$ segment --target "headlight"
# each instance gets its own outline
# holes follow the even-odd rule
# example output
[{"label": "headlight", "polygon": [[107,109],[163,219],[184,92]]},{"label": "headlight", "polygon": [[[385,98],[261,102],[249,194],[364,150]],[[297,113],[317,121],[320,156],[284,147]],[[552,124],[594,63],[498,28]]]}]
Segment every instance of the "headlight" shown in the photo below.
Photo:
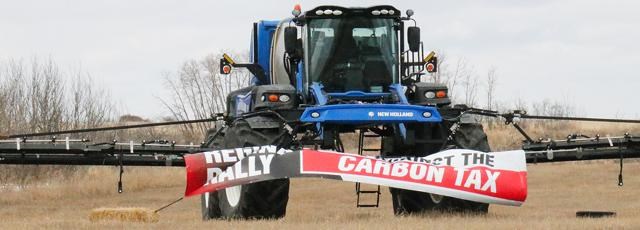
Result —
[{"label": "headlight", "polygon": [[431,99],[432,99],[436,97],[436,93],[432,91],[428,91],[426,92],[425,92],[424,96],[426,97],[424,98]]},{"label": "headlight", "polygon": [[288,94],[284,94],[279,96],[279,100],[282,102],[288,102],[290,100],[290,96],[286,95]]}]

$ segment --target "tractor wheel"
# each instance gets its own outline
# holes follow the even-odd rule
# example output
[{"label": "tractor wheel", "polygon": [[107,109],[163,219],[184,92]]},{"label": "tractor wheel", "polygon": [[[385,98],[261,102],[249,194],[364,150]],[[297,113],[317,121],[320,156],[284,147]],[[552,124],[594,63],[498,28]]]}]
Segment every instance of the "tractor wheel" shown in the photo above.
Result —
[{"label": "tractor wheel", "polygon": [[[237,218],[250,219],[281,218],[285,216],[288,199],[289,185],[289,179],[274,180],[254,183],[236,186],[221,190],[216,193],[217,197],[208,200],[217,203],[212,205],[216,206],[219,210],[221,218]],[[247,121],[240,119],[227,128],[224,138],[223,148],[231,148],[270,145],[278,145],[288,142],[291,137],[282,128],[252,129]]]},{"label": "tractor wheel", "polygon": [[[216,191],[211,193],[206,193],[201,195],[201,206],[202,216],[203,220],[207,220],[220,218],[221,214],[219,206],[218,195]],[[225,127],[221,127],[219,128],[215,128],[209,129],[205,137],[203,147],[211,148],[216,149],[220,149],[222,146],[225,134]],[[221,129],[219,133],[217,129]]]},{"label": "tractor wheel", "polygon": [[[390,192],[392,196],[394,214],[401,215],[429,212],[459,212],[466,213],[483,214],[488,212],[489,204],[470,201],[444,196],[394,188],[390,188]],[[454,137],[456,143],[456,147],[481,151],[490,153],[490,149],[486,135],[481,124],[473,124],[462,124]]]}]

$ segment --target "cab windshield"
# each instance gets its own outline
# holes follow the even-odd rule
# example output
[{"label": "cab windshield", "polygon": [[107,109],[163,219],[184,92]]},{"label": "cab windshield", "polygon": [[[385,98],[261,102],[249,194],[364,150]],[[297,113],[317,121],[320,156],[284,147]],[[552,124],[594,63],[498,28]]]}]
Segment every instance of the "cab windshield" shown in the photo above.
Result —
[{"label": "cab windshield", "polygon": [[397,39],[393,19],[388,19],[361,17],[321,19],[311,20],[308,26],[308,58],[309,78],[311,82],[317,82],[322,84],[326,92],[345,92],[354,90],[375,93],[388,91],[388,86],[396,82],[398,67]]}]

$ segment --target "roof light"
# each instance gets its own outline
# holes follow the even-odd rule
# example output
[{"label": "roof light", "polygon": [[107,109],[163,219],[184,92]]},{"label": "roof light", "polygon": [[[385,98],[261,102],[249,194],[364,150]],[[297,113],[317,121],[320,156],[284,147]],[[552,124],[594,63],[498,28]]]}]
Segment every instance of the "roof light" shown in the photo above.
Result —
[{"label": "roof light", "polygon": [[329,9],[325,10],[324,9],[324,14],[328,15],[333,14],[333,11]]},{"label": "roof light", "polygon": [[321,10],[317,10],[315,13],[317,14],[315,15],[323,15],[324,13],[325,12]]},{"label": "roof light", "polygon": [[312,112],[311,115],[311,117],[316,118],[320,117],[320,114],[317,112]]},{"label": "roof light", "polygon": [[342,15],[343,12],[340,10],[335,10],[334,12],[333,10],[333,15],[340,16],[338,15]]},{"label": "roof light", "polygon": [[441,91],[437,91],[436,93],[436,97],[439,98],[443,98],[447,96],[447,95],[446,91],[442,90]]},{"label": "roof light", "polygon": [[396,12],[393,10],[389,10],[388,13],[392,15]]},{"label": "roof light", "polygon": [[371,12],[373,16],[374,15],[376,16],[380,15],[381,12],[377,10],[375,10]]},{"label": "roof light", "polygon": [[292,10],[292,15],[296,17],[298,17],[301,13],[301,8],[300,4],[296,4],[294,7],[293,12]]},{"label": "roof light", "polygon": [[431,114],[433,113],[426,111],[422,113],[423,117],[428,118],[429,118],[433,115]]},{"label": "roof light", "polygon": [[389,13],[389,11],[385,9],[383,9],[379,12],[384,15]]}]

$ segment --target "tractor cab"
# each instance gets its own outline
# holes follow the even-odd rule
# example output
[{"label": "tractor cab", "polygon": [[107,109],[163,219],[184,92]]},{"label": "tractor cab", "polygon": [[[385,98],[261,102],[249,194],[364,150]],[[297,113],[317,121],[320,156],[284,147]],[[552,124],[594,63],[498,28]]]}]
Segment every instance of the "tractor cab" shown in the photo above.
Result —
[{"label": "tractor cab", "polygon": [[[402,23],[400,11],[391,6],[378,6],[366,8],[347,8],[335,6],[319,6],[300,15],[296,15],[296,9],[292,21],[297,27],[290,26],[284,29],[297,32],[289,32],[289,38],[285,30],[284,44],[292,48],[286,49],[288,57],[298,58],[297,62],[302,64],[302,69],[295,69],[303,75],[297,79],[304,91],[315,104],[325,104],[346,99],[351,100],[365,101],[373,99],[382,102],[387,103],[391,97],[393,85],[400,83],[400,60],[402,47]],[[302,28],[299,33],[296,28]],[[294,43],[301,44],[295,47]]]},{"label": "tractor cab", "polygon": [[396,9],[388,8],[386,16],[374,15],[362,9],[329,9],[317,8],[306,13],[306,28],[304,32],[305,48],[305,56],[307,72],[306,82],[321,84],[327,93],[357,91],[368,93],[377,93],[388,92],[389,85],[398,82],[399,61],[398,28],[397,23],[398,17],[389,17],[389,12],[396,13]]},{"label": "tractor cab", "polygon": [[[434,55],[430,60],[423,59],[423,53],[421,49],[419,28],[414,25],[408,26],[405,34],[405,22],[412,21],[413,12],[409,10],[404,18],[398,9],[388,5],[382,5],[365,8],[348,8],[336,6],[319,6],[302,14],[299,8],[294,9],[293,18],[281,24],[275,36],[282,34],[284,47],[284,65],[289,77],[304,98],[306,103],[320,105],[341,103],[370,102],[389,104],[409,104],[405,94],[405,86],[412,84],[406,79],[420,77],[425,71],[426,63],[435,61]],[[410,45],[405,52],[405,40]],[[431,68],[427,72],[435,72],[437,68]],[[276,47],[279,43],[273,42]]]}]

